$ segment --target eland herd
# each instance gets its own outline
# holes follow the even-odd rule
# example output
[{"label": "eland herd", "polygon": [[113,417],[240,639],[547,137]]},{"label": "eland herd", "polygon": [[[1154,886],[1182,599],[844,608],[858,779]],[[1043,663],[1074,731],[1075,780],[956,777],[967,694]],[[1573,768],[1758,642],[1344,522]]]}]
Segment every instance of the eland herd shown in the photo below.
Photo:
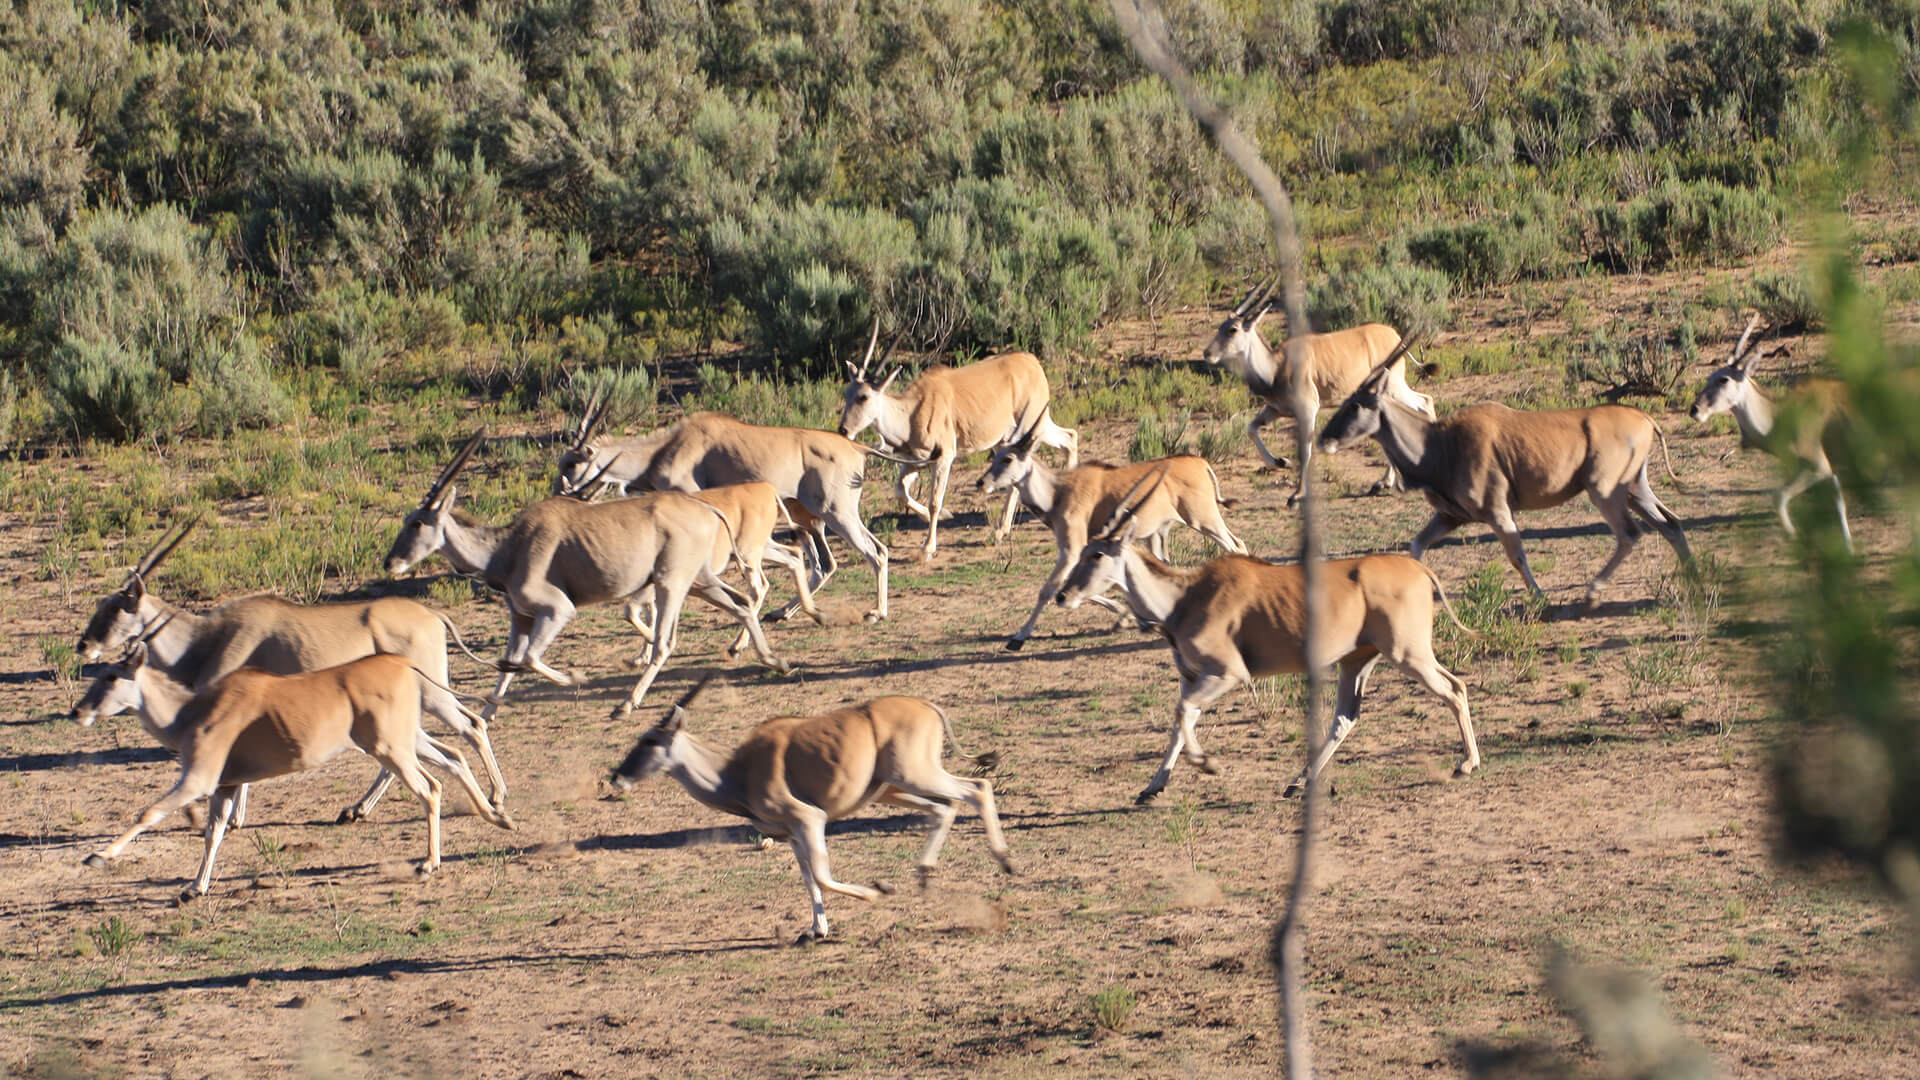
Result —
[{"label": "eland herd", "polygon": [[[1301,343],[1304,400],[1257,328],[1271,307],[1272,282],[1253,288],[1220,324],[1202,357],[1237,374],[1263,403],[1247,430],[1262,461],[1282,469],[1259,432],[1278,417],[1316,417],[1324,403],[1339,404],[1317,439],[1303,431],[1293,506],[1304,490],[1308,457],[1375,440],[1387,463],[1377,489],[1420,491],[1434,510],[1406,553],[1328,560],[1321,629],[1308,655],[1303,568],[1259,560],[1228,526],[1218,478],[1205,460],[1185,455],[1121,466],[1079,461],[1079,434],[1053,422],[1048,379],[1032,353],[1010,352],[955,369],[935,366],[898,391],[891,344],[873,368],[878,324],[849,380],[837,431],[751,425],[718,413],[697,413],[640,438],[600,438],[607,402],[591,400],[560,457],[554,495],[493,526],[459,511],[457,480],[484,442],[478,433],[461,447],[402,522],[385,564],[397,576],[433,557],[504,596],[510,624],[495,688],[476,712],[449,685],[447,637],[477,661],[447,617],[407,598],[305,605],[258,595],[195,613],[155,596],[149,580],[196,523],[169,530],[96,608],[78,647],[88,661],[121,649],[73,709],[81,724],[131,710],[155,739],[180,753],[180,779],[126,833],[85,860],[100,866],[171,812],[207,797],[204,860],[182,899],[206,893],[224,832],[245,822],[247,784],[314,768],[351,747],[375,757],[382,773],[339,821],[362,819],[396,778],[422,803],[429,826],[422,876],[439,866],[441,783],[423,765],[452,774],[485,821],[508,830],[507,783],[487,732],[516,674],[531,671],[562,687],[582,680],[545,662],[546,652],[582,606],[618,603],[641,638],[638,681],[612,715],[635,711],[674,652],[682,607],[696,596],[740,623],[729,657],[748,645],[762,664],[785,674],[762,625],[803,612],[820,622],[814,596],[836,572],[829,531],[858,552],[877,576],[869,622],[888,618],[888,550],[868,527],[860,505],[869,457],[899,464],[898,497],[928,524],[923,557],[934,558],[955,462],[978,451],[992,454],[978,489],[1008,495],[994,537],[1008,536],[1023,505],[1052,530],[1058,557],[1008,650],[1025,645],[1047,605],[1100,604],[1165,637],[1181,684],[1163,760],[1136,802],[1153,800],[1182,756],[1211,773],[1196,727],[1202,709],[1260,676],[1337,667],[1337,699],[1329,739],[1286,791],[1291,797],[1325,768],[1355,723],[1371,672],[1383,658],[1447,703],[1461,731],[1460,777],[1480,766],[1465,682],[1437,662],[1432,641],[1436,602],[1459,625],[1436,574],[1418,560],[1441,537],[1472,521],[1489,525],[1527,586],[1539,594],[1515,515],[1587,495],[1614,536],[1616,548],[1585,594],[1592,603],[1648,525],[1692,566],[1680,520],[1650,487],[1651,451],[1666,440],[1647,414],[1621,404],[1536,412],[1480,403],[1440,417],[1433,399],[1407,385],[1410,340],[1378,323],[1310,337]],[[766,719],[729,753],[706,747],[686,726],[707,677],[646,732],[610,777],[619,787],[665,772],[695,799],[791,842],[812,907],[805,941],[826,937],[825,891],[872,899],[891,888],[840,883],[829,870],[825,825],[877,801],[926,811],[934,823],[918,868],[925,883],[962,802],[980,813],[993,857],[1013,872],[989,780],[951,775],[942,763],[953,729],[938,704],[896,695],[814,715]],[[1752,381],[1756,317],[1692,406],[1695,421],[1731,411],[1746,443],[1768,445],[1774,405]],[[1787,448],[1799,470],[1776,497],[1780,521],[1791,532],[1786,500],[1814,483],[1831,482],[1844,531],[1845,507],[1819,438],[1841,397],[1818,381],[1802,391],[1815,415]],[[1225,550],[1198,568],[1170,564],[1165,539],[1179,521]],[[791,571],[796,599],[763,620],[768,563]],[[430,714],[480,756],[485,792],[459,749],[423,730]],[[1042,446],[1066,453],[1061,471],[1035,456]],[[925,503],[912,493],[920,472],[933,474]],[[880,448],[852,441],[871,426]]]}]

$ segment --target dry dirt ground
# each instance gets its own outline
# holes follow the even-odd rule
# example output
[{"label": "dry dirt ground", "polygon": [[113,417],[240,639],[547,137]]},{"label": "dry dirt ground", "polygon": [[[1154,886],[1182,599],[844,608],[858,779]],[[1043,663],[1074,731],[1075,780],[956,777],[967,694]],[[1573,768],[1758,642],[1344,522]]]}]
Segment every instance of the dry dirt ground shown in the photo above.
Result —
[{"label": "dry dirt ground", "polygon": [[[425,846],[418,806],[396,794],[361,825],[331,824],[374,772],[364,757],[255,788],[251,821],[227,841],[211,896],[184,908],[172,900],[197,863],[200,839],[178,818],[142,838],[106,871],[79,864],[171,782],[176,767],[127,717],[82,730],[61,716],[82,687],[48,671],[42,640],[70,639],[137,549],[90,569],[70,590],[33,573],[43,528],[17,519],[0,528],[7,617],[0,658],[0,1071],[69,1075],[254,1076],[298,1070],[321,1076],[1274,1075],[1280,1054],[1267,938],[1291,873],[1299,807],[1277,796],[1303,755],[1296,682],[1236,692],[1201,721],[1219,776],[1182,766],[1157,804],[1131,804],[1162,750],[1176,682],[1163,642],[1096,610],[1049,611],[1024,653],[1002,651],[1052,560],[1051,538],[1029,521],[1002,547],[989,541],[970,473],[937,563],[917,564],[919,524],[897,524],[892,620],[870,627],[849,621],[872,597],[865,567],[846,567],[821,597],[839,623],[774,627],[774,649],[799,668],[789,679],[719,656],[727,631],[707,608],[692,610],[678,656],[640,715],[610,722],[636,642],[611,610],[589,612],[563,636],[549,657],[593,676],[581,690],[522,681],[493,729],[520,829],[505,834],[464,813],[448,821],[444,869],[422,884],[409,873]],[[1507,629],[1523,648],[1463,664],[1485,764],[1470,780],[1447,779],[1460,747],[1443,707],[1384,665],[1335,770],[1308,940],[1312,1018],[1324,1076],[1459,1075],[1486,1052],[1538,1044],[1598,1068],[1541,986],[1549,944],[1646,972],[1727,1076],[1920,1076],[1909,928],[1872,887],[1838,872],[1783,871],[1771,858],[1765,641],[1724,632],[1768,620],[1734,604],[1735,593],[1763,596],[1793,571],[1765,507],[1772,466],[1750,453],[1720,463],[1734,436],[1665,416],[1684,492],[1656,480],[1699,551],[1721,557],[1722,606],[1708,619],[1675,599],[1673,553],[1654,535],[1639,545],[1597,613],[1573,607],[1610,544],[1586,501],[1522,519],[1552,605],[1538,622],[1521,623],[1518,575],[1502,570]],[[756,720],[904,692],[943,703],[967,748],[1001,755],[995,781],[1019,876],[1000,876],[970,813],[959,820],[931,890],[912,888],[921,819],[880,809],[836,827],[829,842],[841,876],[903,886],[874,905],[831,896],[837,942],[796,949],[807,905],[788,849],[754,850],[747,832],[662,779],[615,798],[602,781],[645,723],[707,671],[723,676],[692,721],[702,739],[729,746]],[[1377,468],[1372,450],[1326,460],[1332,552],[1399,549],[1428,515],[1417,498],[1360,496]],[[1233,526],[1264,556],[1286,556],[1298,542],[1283,480],[1255,472],[1244,445],[1221,469]],[[1484,529],[1471,527],[1427,559],[1457,600],[1499,551]],[[494,600],[451,610],[477,652],[499,650],[505,617]],[[1090,456],[1122,458],[1130,429],[1107,423],[1083,431]],[[1449,401],[1497,394],[1494,381],[1462,379],[1426,387]],[[1863,548],[1890,551],[1897,523],[1862,517]],[[490,674],[456,656],[460,688],[482,693]],[[1188,562],[1209,554],[1190,533],[1174,550]],[[896,509],[874,483],[869,513]]]}]

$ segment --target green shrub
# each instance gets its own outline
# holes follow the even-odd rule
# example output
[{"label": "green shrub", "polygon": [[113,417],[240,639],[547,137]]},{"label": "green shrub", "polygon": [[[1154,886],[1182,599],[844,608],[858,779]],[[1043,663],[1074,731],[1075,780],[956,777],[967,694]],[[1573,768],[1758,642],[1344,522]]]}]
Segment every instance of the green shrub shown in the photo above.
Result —
[{"label": "green shrub", "polygon": [[1336,270],[1310,290],[1308,300],[1309,315],[1315,332],[1337,330],[1369,322],[1381,322],[1395,327],[1404,335],[1424,334],[1445,326],[1450,317],[1448,277],[1440,271],[1399,262]]},{"label": "green shrub", "polygon": [[1746,288],[1743,299],[1746,305],[1755,308],[1774,332],[1799,332],[1824,325],[1822,305],[1806,275],[1796,271],[1769,271],[1757,275]]},{"label": "green shrub", "polygon": [[1182,415],[1177,426],[1169,419],[1165,420],[1155,412],[1140,415],[1128,449],[1129,460],[1135,462],[1149,461],[1189,452],[1188,434],[1192,419],[1191,414]]},{"label": "green shrub", "polygon": [[0,127],[0,205],[11,207],[33,206],[55,227],[64,226],[80,204],[90,162],[89,152],[80,144],[80,128],[75,119],[55,104],[55,86],[44,73],[0,50],[0,115],[7,119]]},{"label": "green shrub", "polygon": [[1549,277],[1567,260],[1551,222],[1541,213],[1522,211],[1484,221],[1435,227],[1416,234],[1407,241],[1408,256],[1413,262],[1444,272],[1459,288],[1471,290],[1494,284],[1509,284],[1523,277]]},{"label": "green shrub", "polygon": [[1616,270],[1639,272],[1677,265],[1726,265],[1769,248],[1779,239],[1782,212],[1778,199],[1767,193],[1727,187],[1713,181],[1688,182],[1669,180],[1624,206],[1610,205],[1597,208],[1592,216],[1598,237],[1598,259]]},{"label": "green shrub", "polygon": [[403,352],[428,347],[445,347],[457,341],[464,323],[459,309],[446,295],[427,291],[400,297],[353,280],[315,295],[307,308],[288,320],[280,335],[288,359],[300,364],[315,364],[336,368],[354,380],[361,379]]},{"label": "green shrub", "polygon": [[568,384],[567,397],[572,417],[582,416],[589,402],[600,402],[603,410],[600,431],[616,431],[627,425],[650,417],[656,404],[657,388],[649,372],[643,368],[602,368],[576,372]]},{"label": "green shrub", "polygon": [[913,227],[880,209],[847,210],[816,203],[783,208],[756,202],[742,218],[724,217],[713,226],[709,238],[717,285],[723,295],[739,300],[753,320],[760,343],[778,358],[825,372],[837,360],[863,348],[876,310],[875,299],[885,297],[913,251]]},{"label": "green shrub", "polygon": [[1132,991],[1121,985],[1111,985],[1103,988],[1092,996],[1090,1004],[1094,1022],[1101,1028],[1117,1032],[1125,1027],[1137,1007],[1138,999]]},{"label": "green shrub", "polygon": [[164,203],[132,214],[110,209],[84,213],[38,267],[31,337],[43,351],[48,390],[62,431],[120,439],[173,434],[192,429],[213,434],[272,421],[283,411],[282,395],[272,383],[257,345],[244,328],[242,307],[213,242],[179,212]]},{"label": "green shrub", "polygon": [[1569,383],[1591,382],[1604,387],[1610,396],[1632,395],[1664,397],[1672,393],[1700,357],[1695,328],[1691,322],[1683,319],[1672,333],[1644,333],[1596,331],[1586,340],[1573,345],[1566,362]]}]

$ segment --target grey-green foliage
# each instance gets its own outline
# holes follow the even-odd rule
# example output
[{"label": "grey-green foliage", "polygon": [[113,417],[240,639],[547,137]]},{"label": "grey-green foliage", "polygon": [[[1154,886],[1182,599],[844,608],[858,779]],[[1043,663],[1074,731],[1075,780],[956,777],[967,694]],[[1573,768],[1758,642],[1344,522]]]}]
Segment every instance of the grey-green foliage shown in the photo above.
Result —
[{"label": "grey-green foliage", "polygon": [[886,296],[896,276],[914,255],[914,234],[911,225],[879,209],[851,210],[810,202],[786,208],[756,203],[742,218],[724,217],[712,228],[710,243],[720,289],[739,298],[756,322],[761,343],[780,357],[813,361],[819,370],[861,346],[874,314],[874,299]]},{"label": "grey-green foliage", "polygon": [[1607,205],[1596,208],[1593,217],[1602,262],[1635,272],[1677,265],[1723,265],[1754,255],[1775,243],[1781,235],[1782,208],[1777,198],[1765,192],[1727,186],[1713,180],[1687,181],[1670,179],[1623,206]]},{"label": "grey-green foliage", "polygon": [[284,405],[254,338],[244,329],[244,312],[217,245],[179,211],[164,203],[132,213],[108,209],[82,213],[52,249],[16,249],[0,273],[31,276],[33,297],[29,329],[23,342],[29,354],[40,357],[61,429],[122,439],[194,429],[213,434],[274,419]]},{"label": "grey-green foliage", "polygon": [[1824,326],[1824,314],[1810,278],[1800,270],[1762,272],[1754,277],[1745,290],[1744,303],[1756,310],[1771,330],[1779,332],[1797,332]]},{"label": "grey-green foliage", "polygon": [[53,82],[45,72],[0,50],[0,132],[0,205],[11,207],[33,206],[48,223],[63,227],[78,207],[91,155],[80,143],[79,122],[55,104]]},{"label": "grey-green foliage", "polygon": [[463,326],[461,310],[445,294],[429,291],[398,294],[370,287],[358,279],[350,279],[335,288],[319,291],[310,297],[307,307],[290,319],[279,334],[287,356],[297,362],[335,367],[347,375],[362,378],[394,357],[413,349],[448,346],[458,339]]},{"label": "grey-green foliage", "polygon": [[1412,235],[1407,242],[1407,254],[1413,262],[1445,272],[1459,288],[1470,290],[1493,284],[1508,284],[1524,277],[1553,277],[1571,261],[1566,248],[1567,225],[1546,197],[1537,197],[1529,203],[1512,211],[1464,223],[1437,226]]},{"label": "grey-green foliage", "polygon": [[1310,289],[1308,300],[1309,315],[1315,332],[1337,330],[1369,322],[1381,322],[1397,328],[1403,335],[1425,334],[1445,326],[1450,318],[1449,278],[1440,271],[1404,262],[1383,262],[1336,269]]},{"label": "grey-green foliage", "polygon": [[320,154],[295,158],[277,179],[276,219],[290,230],[292,241],[304,248],[315,285],[351,278],[392,291],[438,289],[454,297],[471,320],[496,323],[557,310],[586,277],[588,256],[583,240],[557,236],[530,225],[477,151],[465,159],[443,149],[416,168],[390,152],[375,150],[346,155]]},{"label": "grey-green foliage", "polygon": [[571,417],[583,416],[589,403],[596,403],[602,411],[599,430],[616,431],[632,423],[649,417],[656,403],[657,388],[649,372],[644,368],[606,367],[575,372],[568,384],[566,397]]}]

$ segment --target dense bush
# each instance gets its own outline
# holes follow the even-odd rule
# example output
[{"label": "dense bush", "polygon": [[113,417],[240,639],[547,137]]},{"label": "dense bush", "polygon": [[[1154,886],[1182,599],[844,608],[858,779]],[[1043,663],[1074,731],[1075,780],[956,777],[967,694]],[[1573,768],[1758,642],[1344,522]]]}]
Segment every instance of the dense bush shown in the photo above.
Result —
[{"label": "dense bush", "polygon": [[1401,263],[1384,263],[1337,270],[1310,289],[1308,300],[1309,317],[1316,332],[1338,330],[1368,322],[1380,322],[1392,326],[1405,335],[1425,334],[1444,327],[1450,318],[1448,277],[1437,270]]},{"label": "dense bush", "polygon": [[1779,201],[1767,193],[1728,187],[1713,181],[1686,182],[1670,180],[1623,206],[1607,205],[1596,208],[1593,219],[1598,239],[1598,257],[1606,266],[1635,272],[1677,265],[1726,265],[1764,250],[1780,238],[1782,211]]},{"label": "dense bush", "polygon": [[1482,221],[1435,227],[1408,238],[1407,255],[1416,263],[1442,271],[1464,290],[1492,284],[1507,284],[1524,277],[1549,277],[1570,262],[1563,246],[1564,227],[1549,206],[1537,205]]},{"label": "dense bush", "polygon": [[130,214],[115,210],[84,211],[57,244],[36,261],[18,256],[3,272],[32,279],[34,300],[24,344],[42,363],[61,429],[122,439],[194,429],[215,433],[275,419],[282,405],[254,338],[244,331],[242,306],[216,244],[177,210],[163,204]]},{"label": "dense bush", "polygon": [[54,104],[54,87],[45,73],[0,51],[0,133],[0,206],[34,208],[48,223],[63,227],[79,205],[90,156],[80,144],[78,121]]},{"label": "dense bush", "polygon": [[1795,271],[1771,271],[1757,275],[1747,287],[1743,302],[1757,311],[1771,330],[1778,332],[1798,332],[1823,326],[1824,318],[1820,301],[1809,278],[1803,273]]}]

